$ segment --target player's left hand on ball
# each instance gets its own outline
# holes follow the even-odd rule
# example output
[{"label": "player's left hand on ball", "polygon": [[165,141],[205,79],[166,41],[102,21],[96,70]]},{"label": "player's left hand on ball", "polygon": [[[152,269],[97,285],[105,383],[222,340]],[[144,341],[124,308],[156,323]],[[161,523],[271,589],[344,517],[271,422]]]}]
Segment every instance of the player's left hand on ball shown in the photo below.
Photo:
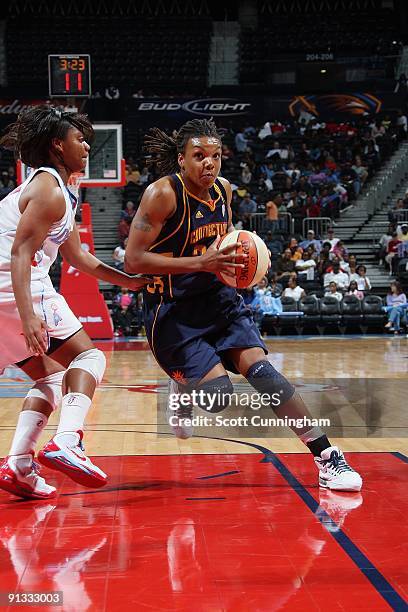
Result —
[{"label": "player's left hand on ball", "polygon": [[134,291],[138,291],[151,281],[151,279],[147,277],[138,275],[137,276],[131,277],[126,281],[126,285],[125,285],[129,290]]}]

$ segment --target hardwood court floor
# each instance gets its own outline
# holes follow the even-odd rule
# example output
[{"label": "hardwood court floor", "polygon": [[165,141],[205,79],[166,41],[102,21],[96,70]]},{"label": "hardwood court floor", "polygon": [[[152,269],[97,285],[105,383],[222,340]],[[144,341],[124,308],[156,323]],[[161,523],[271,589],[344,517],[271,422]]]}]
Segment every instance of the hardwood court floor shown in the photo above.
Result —
[{"label": "hardwood court floor", "polygon": [[[343,493],[319,489],[313,458],[288,430],[265,428],[251,438],[243,427],[213,429],[184,442],[167,433],[163,411],[167,385],[144,342],[101,343],[108,356],[108,370],[88,419],[86,449],[109,475],[108,485],[99,490],[84,489],[59,473],[44,469],[43,476],[58,489],[56,498],[41,502],[18,500],[0,491],[0,609],[10,611],[27,607],[9,606],[5,594],[43,593],[58,592],[64,603],[49,608],[58,612],[125,612],[129,611],[220,612],[327,611],[408,610],[407,443],[407,340],[402,338],[284,339],[269,341],[272,362],[296,383],[313,415],[330,415],[339,438],[330,438],[346,451],[349,462],[363,475],[364,485],[361,493]],[[0,380],[1,454],[7,453],[16,415],[29,384],[15,369]],[[240,377],[233,377],[237,389],[244,390]],[[42,441],[51,436],[54,417]],[[32,606],[33,610],[44,610],[46,606]]]},{"label": "hardwood court floor", "polygon": [[[343,426],[331,429],[331,439],[347,451],[408,451],[408,413],[406,409],[408,394],[408,339],[380,337],[350,338],[325,337],[321,339],[284,338],[268,341],[272,364],[295,383],[314,416],[337,416]],[[89,455],[144,455],[212,453],[246,453],[249,449],[236,443],[213,439],[232,437],[261,444],[275,452],[304,452],[304,447],[288,429],[267,430],[264,438],[259,427],[254,438],[254,429],[229,429],[217,428],[198,432],[210,437],[198,437],[183,441],[161,432],[169,432],[162,409],[158,416],[157,403],[164,404],[167,390],[167,381],[154,359],[146,343],[139,340],[135,342],[106,342],[99,345],[106,352],[108,365],[103,384],[97,392],[87,421],[86,448]],[[0,396],[1,424],[0,455],[4,456],[8,450],[21,401],[30,386],[20,371],[10,370],[0,380]],[[39,443],[46,442],[54,428],[58,416],[53,415]],[[231,406],[225,414],[232,417],[237,414]],[[232,376],[234,383],[242,381],[242,377]]]}]

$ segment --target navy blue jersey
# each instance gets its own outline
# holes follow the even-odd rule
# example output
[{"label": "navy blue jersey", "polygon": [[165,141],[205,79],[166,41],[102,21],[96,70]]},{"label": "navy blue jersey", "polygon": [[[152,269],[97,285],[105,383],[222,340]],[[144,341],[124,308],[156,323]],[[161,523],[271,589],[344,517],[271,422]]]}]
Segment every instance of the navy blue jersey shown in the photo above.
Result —
[{"label": "navy blue jersey", "polygon": [[[228,218],[227,195],[221,182],[218,178],[210,189],[210,203],[201,200],[188,191],[180,175],[175,173],[171,178],[174,184],[177,198],[177,206],[174,215],[166,222],[154,244],[150,247],[149,251],[170,257],[188,257],[202,255],[212,243],[218,235],[222,236],[227,233],[229,222]],[[172,275],[154,276],[152,283],[146,286],[144,292],[144,297],[148,304],[154,304],[160,301],[169,301],[187,298],[214,290],[217,286],[226,288],[213,273],[200,272]]]}]

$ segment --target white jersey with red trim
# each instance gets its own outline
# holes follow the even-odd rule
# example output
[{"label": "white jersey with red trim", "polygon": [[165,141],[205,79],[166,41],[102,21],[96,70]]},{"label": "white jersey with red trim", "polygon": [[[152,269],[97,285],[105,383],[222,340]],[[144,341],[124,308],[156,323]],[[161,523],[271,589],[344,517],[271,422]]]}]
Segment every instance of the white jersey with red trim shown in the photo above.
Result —
[{"label": "white jersey with red trim", "polygon": [[60,186],[66,202],[66,208],[63,217],[58,221],[52,224],[41,247],[34,255],[31,265],[31,292],[33,297],[45,297],[55,293],[49,275],[49,271],[57,256],[59,247],[63,244],[73,230],[77,203],[75,196],[66,187],[57,171],[50,167],[41,167],[36,170],[19,186],[4,198],[0,203],[0,302],[14,302],[14,296],[11,279],[11,250],[15,237],[17,227],[22,216],[19,207],[19,200],[26,187],[38,172],[47,172],[53,175]]}]

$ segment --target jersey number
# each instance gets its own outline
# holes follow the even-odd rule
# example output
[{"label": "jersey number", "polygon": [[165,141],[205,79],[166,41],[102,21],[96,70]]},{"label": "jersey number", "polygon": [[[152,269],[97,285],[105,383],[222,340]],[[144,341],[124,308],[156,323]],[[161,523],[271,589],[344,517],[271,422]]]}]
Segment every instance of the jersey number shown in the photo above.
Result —
[{"label": "jersey number", "polygon": [[198,245],[195,246],[193,252],[193,256],[199,256],[205,254],[205,253],[207,250],[207,246],[198,244]]},{"label": "jersey number", "polygon": [[[146,285],[146,289],[149,293],[153,294],[157,292],[160,294],[164,294],[164,284],[163,277],[161,276],[153,276],[153,281],[150,283]],[[173,253],[169,252],[167,253],[161,253],[159,254],[168,257],[173,257]]]}]

